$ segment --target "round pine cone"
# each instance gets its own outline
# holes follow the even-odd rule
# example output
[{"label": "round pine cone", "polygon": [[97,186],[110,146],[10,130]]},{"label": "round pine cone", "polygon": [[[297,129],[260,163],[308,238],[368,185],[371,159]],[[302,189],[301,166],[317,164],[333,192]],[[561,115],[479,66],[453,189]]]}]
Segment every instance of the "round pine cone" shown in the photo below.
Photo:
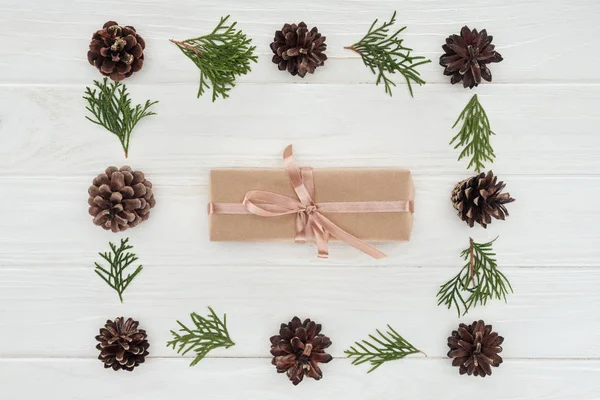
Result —
[{"label": "round pine cone", "polygon": [[274,54],[272,59],[273,63],[278,64],[278,69],[282,71],[286,70],[293,76],[298,75],[303,78],[307,72],[313,74],[316,68],[323,65],[327,57],[324,53],[327,46],[325,43],[326,37],[322,36],[314,26],[309,32],[307,26],[303,21],[298,24],[285,24],[281,30],[276,31],[274,39],[270,46]]},{"label": "round pine cone", "polygon": [[146,331],[138,328],[139,322],[129,318],[125,321],[123,317],[116,317],[115,321],[107,320],[104,328],[100,328],[100,334],[95,338],[99,343],[96,347],[100,352],[98,359],[104,362],[104,368],[112,368],[116,371],[120,369],[131,371],[136,367],[144,362],[146,357],[149,353],[147,349],[149,348]]},{"label": "round pine cone", "polygon": [[509,193],[501,193],[506,185],[503,181],[497,183],[497,176],[494,176],[493,172],[481,173],[458,183],[453,190],[451,198],[454,207],[458,212],[458,216],[472,228],[476,222],[485,228],[491,223],[492,218],[503,220],[509,215],[505,205],[514,201],[516,199],[511,198]]},{"label": "round pine cone", "polygon": [[150,209],[156,206],[151,182],[147,181],[142,171],[134,171],[128,166],[124,166],[119,169],[112,167],[107,168],[105,172],[97,176],[88,190],[90,196],[88,201],[90,215],[94,216],[93,223],[113,232],[124,231],[130,227],[134,227],[149,218]]},{"label": "round pine cone", "polygon": [[89,50],[87,55],[89,63],[97,68],[104,75],[109,77],[114,81],[120,81],[138,71],[142,68],[144,60],[143,50],[145,49],[145,42],[143,38],[137,34],[135,29],[131,26],[120,26],[114,21],[109,21],[104,24],[102,29],[94,33],[89,46]]},{"label": "round pine cone", "polygon": [[321,329],[321,325],[307,319],[302,323],[298,317],[294,317],[288,324],[281,324],[279,334],[270,338],[271,344],[272,364],[275,365],[278,373],[286,373],[291,382],[296,386],[302,381],[305,374],[309,377],[319,381],[322,377],[322,372],[317,363],[328,363],[333,357],[324,350],[331,345],[330,339],[326,336],[320,334]]},{"label": "round pine cone", "polygon": [[461,30],[459,35],[453,34],[446,39],[446,43],[442,47],[445,53],[440,58],[440,65],[446,68],[443,75],[452,76],[451,83],[454,84],[463,81],[463,86],[471,88],[478,86],[481,82],[482,78],[490,83],[492,79],[492,74],[486,64],[493,63],[497,63],[503,60],[502,56],[494,50],[495,46],[492,44],[493,36],[488,36],[486,29],[479,32],[475,29],[471,30],[465,25]]},{"label": "round pine cone", "polygon": [[505,339],[496,332],[492,332],[492,325],[485,325],[484,321],[480,320],[474,322],[470,325],[460,324],[457,331],[453,331],[451,336],[447,338],[450,349],[448,353],[448,357],[453,358],[452,365],[459,367],[459,372],[461,375],[465,374],[484,377],[492,374],[492,367],[498,367],[503,361],[502,357],[498,354],[503,350],[501,345]]}]

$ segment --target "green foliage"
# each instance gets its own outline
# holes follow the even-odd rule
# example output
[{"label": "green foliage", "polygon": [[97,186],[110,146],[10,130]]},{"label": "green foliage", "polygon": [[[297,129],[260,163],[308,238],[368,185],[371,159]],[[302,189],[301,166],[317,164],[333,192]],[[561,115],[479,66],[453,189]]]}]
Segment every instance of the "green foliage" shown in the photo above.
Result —
[{"label": "green foliage", "polygon": [[223,99],[229,97],[229,92],[235,85],[236,76],[244,75],[251,71],[250,62],[257,62],[257,58],[254,54],[255,46],[250,46],[252,40],[247,38],[243,32],[235,29],[237,22],[227,25],[228,17],[221,17],[219,24],[210,34],[203,36],[182,41],[171,40],[187,57],[193,61],[200,71],[200,83],[197,97],[201,96],[212,85],[212,99],[213,103],[220,95]]},{"label": "green foliage", "polygon": [[391,74],[400,73],[404,77],[409,89],[410,95],[414,97],[411,82],[421,85],[426,83],[415,68],[432,61],[422,56],[411,56],[412,49],[405,47],[403,44],[404,39],[398,37],[400,33],[404,31],[407,27],[403,27],[392,34],[388,36],[389,28],[395,24],[396,11],[394,12],[389,22],[385,22],[380,26],[375,29],[378,19],[374,21],[366,35],[358,42],[345,48],[356,52],[360,54],[365,65],[370,68],[373,73],[377,75],[376,85],[383,83],[385,87],[385,92],[392,97],[392,86],[397,86],[388,75]]},{"label": "green foliage", "polygon": [[490,136],[496,134],[491,130],[489,121],[485,111],[479,102],[476,93],[461,113],[452,128],[455,128],[460,121],[463,121],[462,127],[457,135],[451,140],[450,145],[456,142],[455,149],[465,146],[458,158],[458,161],[465,157],[471,157],[467,170],[473,166],[476,171],[480,172],[485,169],[484,161],[494,162],[495,155],[493,149],[490,143]]},{"label": "green foliage", "polygon": [[449,310],[453,305],[457,310],[459,317],[466,314],[470,308],[479,305],[486,305],[487,301],[495,298],[506,302],[506,295],[513,292],[512,286],[504,274],[497,269],[495,254],[492,249],[492,245],[497,239],[482,244],[474,242],[471,238],[469,247],[461,252],[461,257],[467,261],[458,274],[448,282],[441,286],[437,295],[438,305],[445,304]]},{"label": "green foliage", "polygon": [[179,321],[176,321],[180,327],[179,333],[171,330],[174,339],[167,343],[167,347],[171,347],[176,350],[178,354],[184,355],[192,350],[196,353],[196,357],[189,366],[194,366],[205,357],[207,353],[216,348],[223,347],[228,348],[236,344],[231,339],[228,332],[226,324],[226,313],[223,317],[223,321],[220,320],[211,307],[208,307],[210,314],[207,318],[200,316],[196,313],[191,313],[191,319],[197,329],[191,329]]},{"label": "green foliage", "polygon": [[136,255],[127,251],[134,247],[128,244],[129,238],[122,239],[118,249],[115,244],[108,242],[112,251],[98,254],[110,265],[110,269],[102,267],[99,263],[95,262],[95,273],[101,278],[112,288],[118,293],[121,303],[123,303],[123,293],[127,288],[131,282],[143,269],[142,265],[138,266],[133,273],[129,274],[123,278],[124,271],[131,266],[138,259]]},{"label": "green foliage", "polygon": [[138,104],[133,108],[125,85],[118,82],[112,82],[107,85],[107,78],[104,78],[103,82],[94,81],[95,89],[87,87],[84,98],[88,102],[87,110],[93,114],[95,119],[85,116],[90,121],[103,127],[114,134],[118,137],[127,158],[129,149],[130,137],[133,130],[138,122],[144,117],[157,114],[151,111],[148,111],[150,107],[159,102],[147,100],[144,106]]},{"label": "green foliage", "polygon": [[372,366],[368,373],[372,372],[379,367],[385,362],[402,359],[408,355],[422,352],[418,350],[411,344],[400,336],[389,324],[388,327],[389,331],[385,334],[378,330],[379,337],[372,335],[368,335],[375,344],[366,340],[359,342],[355,342],[355,346],[351,346],[350,349],[345,351],[348,357],[356,357],[352,362],[353,365],[358,365],[369,362]]}]

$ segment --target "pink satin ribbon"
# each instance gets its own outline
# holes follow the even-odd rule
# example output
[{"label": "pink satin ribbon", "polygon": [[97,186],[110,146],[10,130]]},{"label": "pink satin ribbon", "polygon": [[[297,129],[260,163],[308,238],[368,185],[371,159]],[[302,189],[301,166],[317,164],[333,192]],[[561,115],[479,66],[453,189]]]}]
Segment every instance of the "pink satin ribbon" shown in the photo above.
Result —
[{"label": "pink satin ribbon", "polygon": [[315,204],[314,199],[314,182],[311,168],[298,168],[292,153],[291,145],[284,150],[284,165],[298,199],[271,192],[254,190],[247,193],[242,203],[209,203],[209,214],[252,214],[263,217],[275,217],[292,214],[296,214],[296,234],[295,241],[299,243],[310,242],[315,242],[318,250],[318,257],[323,258],[328,258],[328,243],[331,236],[377,259],[387,257],[384,253],[380,251],[342,229],[324,216],[321,212],[332,213],[413,212],[413,201],[376,201],[354,202],[328,202]]}]

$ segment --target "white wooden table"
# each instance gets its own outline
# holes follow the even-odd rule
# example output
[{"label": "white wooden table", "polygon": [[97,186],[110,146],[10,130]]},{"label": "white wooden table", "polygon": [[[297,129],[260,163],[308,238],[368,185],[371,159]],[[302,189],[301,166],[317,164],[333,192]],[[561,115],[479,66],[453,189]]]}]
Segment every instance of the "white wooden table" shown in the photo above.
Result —
[{"label": "white wooden table", "polygon": [[[0,0],[0,337],[0,398],[5,399],[328,399],[600,399],[600,269],[598,196],[600,192],[600,86],[599,69],[600,4],[595,0],[320,1],[74,0]],[[390,258],[377,262],[343,245],[332,245],[330,261],[316,258],[314,247],[289,244],[217,244],[208,242],[206,207],[208,170],[213,167],[280,167],[282,149],[292,142],[300,164],[314,166],[402,166],[412,169],[418,194],[412,242],[379,246]],[[87,63],[86,52],[92,32],[109,19],[135,26],[147,42],[145,69],[126,81],[135,101],[158,100],[157,115],[141,122],[132,136],[129,160],[124,160],[117,139],[84,119],[83,89],[101,76]],[[478,93],[497,134],[492,140],[498,157],[493,167],[517,201],[510,205],[511,216],[504,222],[494,222],[487,230],[470,228],[456,217],[448,198],[453,185],[468,174],[449,143],[453,122],[473,93]],[[184,39],[210,32],[221,16],[229,14],[258,46],[259,61],[225,100],[195,99],[199,72],[168,39]],[[144,171],[156,188],[157,205],[147,222],[121,236],[94,227],[87,213],[87,186],[106,166],[127,164]],[[458,319],[455,312],[436,306],[436,291],[462,265],[458,255],[470,236],[479,241],[495,238],[500,266],[516,289],[506,305],[498,301]],[[342,49],[362,37],[374,19],[386,20],[395,9],[409,46],[434,61],[421,69],[427,85],[415,88],[414,100],[401,83],[390,99],[355,54]],[[294,386],[270,364],[268,337],[294,315],[316,319],[331,338],[334,360],[323,367],[324,379]],[[450,84],[437,63],[445,37],[466,25],[489,31],[505,61],[492,65],[494,82],[470,91]],[[488,379],[461,376],[446,357],[446,338],[459,322],[483,318],[505,337],[504,364]],[[283,23],[302,20],[327,35],[329,61],[304,81],[277,70],[267,46]],[[165,346],[176,319],[187,320],[190,312],[206,313],[208,304],[227,316],[236,347],[215,352],[195,367]],[[94,337],[106,319],[122,315],[135,317],[149,333],[151,357],[133,373],[105,371],[97,357]],[[370,375],[344,358],[343,349],[388,323],[427,354],[387,364]],[[127,235],[145,268],[125,294],[125,304],[92,272],[98,252]]]}]

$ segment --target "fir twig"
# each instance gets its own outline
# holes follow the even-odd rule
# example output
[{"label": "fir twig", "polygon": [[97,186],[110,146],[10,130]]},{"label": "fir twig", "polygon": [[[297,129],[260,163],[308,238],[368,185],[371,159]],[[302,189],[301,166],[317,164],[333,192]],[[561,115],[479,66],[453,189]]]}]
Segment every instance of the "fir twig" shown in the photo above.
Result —
[{"label": "fir twig", "polygon": [[492,249],[492,245],[497,239],[481,244],[470,239],[469,247],[461,252],[461,256],[466,262],[458,274],[449,281],[442,285],[437,295],[439,305],[445,304],[448,309],[455,307],[459,316],[464,315],[474,306],[487,304],[487,300],[496,299],[506,301],[506,295],[513,292],[512,286],[504,274],[498,270],[495,255]]},{"label": "fir twig", "polygon": [[458,134],[452,138],[450,145],[456,142],[455,149],[465,146],[458,158],[458,161],[465,157],[471,157],[467,170],[473,166],[476,171],[480,172],[485,169],[484,162],[488,161],[493,163],[495,156],[493,149],[490,143],[490,136],[495,134],[491,129],[487,115],[480,103],[476,94],[475,94],[461,113],[452,127],[454,129],[460,121],[464,122]]},{"label": "fir twig", "polygon": [[229,97],[229,92],[235,85],[236,76],[247,74],[251,70],[250,63],[257,62],[257,58],[254,54],[255,46],[250,46],[252,40],[247,38],[243,31],[235,29],[237,22],[227,25],[228,17],[221,17],[219,24],[210,34],[203,36],[182,41],[171,40],[187,57],[193,61],[200,71],[200,82],[197,97],[201,96],[212,84],[212,99],[213,103],[220,95],[223,99]]},{"label": "fir twig", "polygon": [[123,294],[131,282],[142,270],[143,266],[139,265],[134,272],[124,277],[124,272],[138,259],[136,255],[127,251],[134,247],[128,244],[129,238],[122,239],[118,249],[115,244],[108,242],[112,252],[98,253],[110,266],[106,268],[102,267],[99,263],[95,262],[95,273],[101,278],[112,288],[117,292],[121,303],[123,303]]},{"label": "fir twig", "polygon": [[406,27],[401,28],[391,35],[388,35],[390,27],[395,24],[396,10],[389,21],[384,23],[375,29],[378,19],[374,21],[366,35],[359,41],[350,46],[346,46],[345,48],[360,54],[365,65],[370,68],[373,73],[377,75],[376,85],[383,83],[385,87],[385,92],[392,97],[392,86],[397,86],[388,75],[391,74],[400,73],[404,77],[409,89],[410,95],[414,97],[411,82],[421,85],[426,83],[421,77],[416,67],[432,61],[422,56],[411,56],[412,49],[404,46],[403,43],[404,39],[398,37],[400,33],[404,31]]},{"label": "fir twig", "polygon": [[402,359],[408,355],[418,353],[426,354],[417,349],[396,332],[389,324],[387,333],[383,333],[379,330],[376,330],[379,336],[369,335],[372,342],[365,340],[359,342],[355,342],[355,346],[351,346],[350,349],[345,351],[348,357],[356,357],[352,362],[353,365],[358,365],[369,362],[372,366],[368,373],[372,372],[379,367],[385,362]]},{"label": "fir twig", "polygon": [[191,317],[196,329],[190,329],[178,320],[177,322],[180,328],[178,332],[171,330],[174,339],[167,343],[167,347],[171,347],[176,350],[178,354],[184,355],[192,350],[196,353],[195,359],[191,362],[190,366],[194,366],[206,356],[213,349],[221,347],[228,348],[235,345],[229,335],[226,324],[226,314],[224,314],[222,322],[210,306],[209,308],[211,314],[207,317],[202,317],[196,313],[192,313]]},{"label": "fir twig", "polygon": [[119,82],[112,82],[107,85],[107,78],[104,78],[103,82],[94,81],[95,89],[87,87],[84,98],[89,105],[85,108],[93,115],[94,119],[86,116],[88,120],[103,127],[114,134],[118,137],[127,158],[129,150],[130,138],[132,132],[138,122],[144,117],[157,114],[149,110],[150,107],[159,102],[147,100],[143,106],[139,104],[133,108],[125,85]]}]

